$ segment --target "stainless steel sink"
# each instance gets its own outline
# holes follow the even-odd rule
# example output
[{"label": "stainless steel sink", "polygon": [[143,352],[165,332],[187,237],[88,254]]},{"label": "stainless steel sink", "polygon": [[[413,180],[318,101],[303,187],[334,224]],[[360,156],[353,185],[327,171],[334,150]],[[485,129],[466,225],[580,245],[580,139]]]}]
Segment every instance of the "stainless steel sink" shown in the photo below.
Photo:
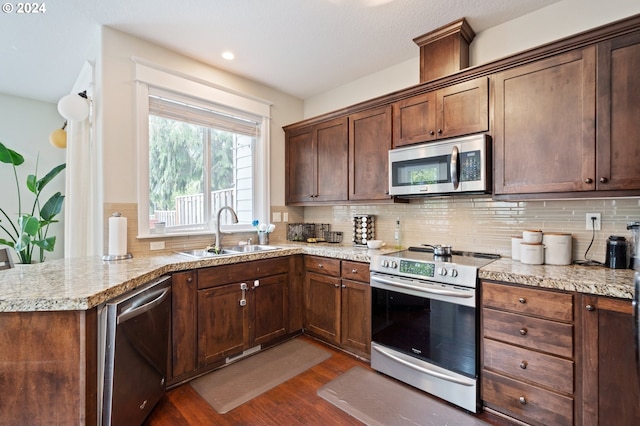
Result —
[{"label": "stainless steel sink", "polygon": [[275,246],[259,245],[245,245],[239,246],[222,247],[218,253],[204,249],[198,249],[188,250],[177,252],[180,254],[199,259],[217,257],[227,255],[235,255],[245,253],[252,253],[279,249]]}]

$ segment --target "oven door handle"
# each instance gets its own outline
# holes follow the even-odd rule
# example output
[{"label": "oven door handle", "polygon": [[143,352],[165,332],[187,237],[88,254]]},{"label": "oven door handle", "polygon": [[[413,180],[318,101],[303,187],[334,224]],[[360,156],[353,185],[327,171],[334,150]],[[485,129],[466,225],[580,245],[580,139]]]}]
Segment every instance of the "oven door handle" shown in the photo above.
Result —
[{"label": "oven door handle", "polygon": [[378,346],[373,346],[371,347],[382,355],[391,359],[405,366],[422,373],[441,379],[458,384],[466,386],[475,386],[475,381],[471,379],[466,380],[462,378],[455,377],[436,371],[416,365],[412,363],[394,355],[386,351],[382,348]]},{"label": "oven door handle", "polygon": [[465,293],[454,291],[422,287],[418,286],[413,286],[409,284],[399,282],[396,280],[391,280],[387,279],[377,276],[371,276],[370,280],[389,285],[394,286],[425,293],[431,293],[446,296],[461,298],[471,298],[475,296],[472,292]]}]

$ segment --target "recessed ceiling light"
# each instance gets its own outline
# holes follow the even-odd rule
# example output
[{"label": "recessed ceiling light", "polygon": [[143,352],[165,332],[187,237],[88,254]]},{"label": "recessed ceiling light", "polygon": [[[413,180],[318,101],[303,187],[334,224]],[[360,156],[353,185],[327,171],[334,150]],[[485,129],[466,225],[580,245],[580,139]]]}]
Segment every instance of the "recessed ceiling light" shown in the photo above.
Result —
[{"label": "recessed ceiling light", "polygon": [[226,51],[222,53],[222,57],[227,60],[232,60],[236,57],[235,56],[232,51]]}]

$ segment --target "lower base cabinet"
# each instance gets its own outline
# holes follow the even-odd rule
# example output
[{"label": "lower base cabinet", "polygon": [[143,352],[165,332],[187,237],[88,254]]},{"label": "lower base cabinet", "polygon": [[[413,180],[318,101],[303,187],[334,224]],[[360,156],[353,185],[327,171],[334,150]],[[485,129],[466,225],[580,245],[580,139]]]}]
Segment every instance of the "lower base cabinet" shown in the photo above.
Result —
[{"label": "lower base cabinet", "polygon": [[305,256],[304,298],[305,302],[304,328],[306,332],[344,349],[366,358],[370,357],[371,325],[370,311],[371,307],[371,293],[369,283],[369,265],[365,263],[340,260],[314,256]]},{"label": "lower base cabinet", "polygon": [[290,259],[285,257],[218,266],[173,274],[172,337],[171,378],[169,385],[177,384],[208,370],[224,364],[227,357],[233,357],[254,346],[272,344],[292,333],[289,311],[290,275]]},{"label": "lower base cabinet", "polygon": [[633,338],[635,332],[631,301],[587,295],[581,295],[581,303],[582,355],[583,359],[582,372],[582,425],[633,425],[640,424],[640,381]]}]

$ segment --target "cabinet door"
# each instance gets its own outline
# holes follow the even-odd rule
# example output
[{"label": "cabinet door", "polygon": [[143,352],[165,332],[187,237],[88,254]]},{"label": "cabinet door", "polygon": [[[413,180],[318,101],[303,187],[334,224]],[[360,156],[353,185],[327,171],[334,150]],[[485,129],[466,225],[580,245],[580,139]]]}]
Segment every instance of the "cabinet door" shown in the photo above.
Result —
[{"label": "cabinet door", "polygon": [[246,347],[245,342],[248,342],[248,313],[246,305],[247,290],[243,292],[241,285],[247,283],[233,283],[198,291],[198,336],[199,368],[229,356],[242,352]]},{"label": "cabinet door", "polygon": [[336,343],[340,344],[340,278],[327,276],[308,272],[305,275],[305,329],[330,342]]},{"label": "cabinet door", "polygon": [[314,178],[316,164],[315,143],[313,137],[313,130],[311,126],[303,129],[298,129],[286,135],[285,165],[286,169],[286,202],[291,203],[311,201],[316,191]]},{"label": "cabinet door", "polygon": [[595,190],[595,46],[583,49],[572,51],[533,63],[511,69],[495,75],[494,178],[494,194],[542,193]]},{"label": "cabinet door", "polygon": [[249,305],[251,316],[249,323],[250,331],[249,335],[250,341],[248,346],[252,347],[259,344],[264,344],[287,333],[288,305],[288,296],[287,292],[288,282],[288,273],[259,279],[250,284],[251,294]]},{"label": "cabinet door", "polygon": [[364,354],[370,354],[371,330],[371,319],[369,313],[371,309],[371,290],[369,284],[343,279],[342,284],[341,300],[342,306],[342,328],[341,343],[344,345]]},{"label": "cabinet door", "polygon": [[640,32],[608,40],[598,45],[598,105],[597,162],[596,185],[598,190],[640,190],[640,168],[637,163],[640,156],[640,80],[637,73],[640,68]]},{"label": "cabinet door", "polygon": [[196,272],[193,271],[178,273],[172,275],[172,342],[171,377],[177,377],[183,374],[193,371],[197,368],[197,291]]},{"label": "cabinet door", "polygon": [[366,200],[389,199],[388,186],[388,152],[391,147],[391,105],[354,114],[349,117],[349,200]]},{"label": "cabinet door", "polygon": [[487,76],[458,84],[436,91],[437,119],[437,128],[436,132],[438,138],[445,138],[488,131],[489,127],[489,116],[488,109],[489,101]]},{"label": "cabinet door", "polygon": [[582,372],[583,380],[582,425],[628,425],[637,424],[640,417],[640,386],[633,338],[635,330],[633,320],[631,301],[583,295],[581,312],[582,316],[583,367]]},{"label": "cabinet door", "polygon": [[345,117],[329,121],[316,126],[315,131],[317,150],[317,165],[315,170],[316,190],[314,197],[314,201],[346,201],[348,198],[348,137],[347,118]]},{"label": "cabinet door", "polygon": [[393,103],[393,147],[398,147],[436,139],[436,97],[434,92],[429,92]]}]

